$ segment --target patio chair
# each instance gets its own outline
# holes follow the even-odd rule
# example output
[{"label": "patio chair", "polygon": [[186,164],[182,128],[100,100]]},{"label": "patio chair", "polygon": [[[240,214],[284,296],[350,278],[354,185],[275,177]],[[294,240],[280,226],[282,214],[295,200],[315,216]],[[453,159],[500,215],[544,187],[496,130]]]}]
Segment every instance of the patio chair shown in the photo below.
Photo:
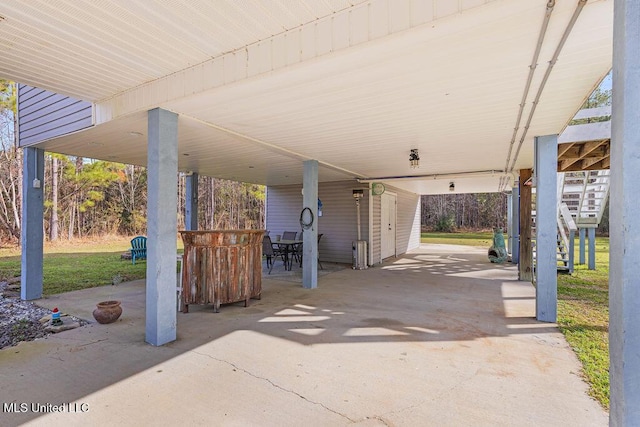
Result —
[{"label": "patio chair", "polygon": [[268,275],[272,270],[275,260],[275,258],[279,257],[283,257],[282,251],[273,245],[271,239],[268,235],[263,237],[263,247],[262,245],[263,256],[265,256],[267,261],[267,267],[269,267]]},{"label": "patio chair", "polygon": [[[303,246],[303,244],[299,244],[294,255],[298,258],[300,267],[302,267]],[[319,253],[319,249],[318,252],[318,264],[321,270],[323,267],[320,261]],[[319,233],[317,239],[318,243],[318,247],[323,233]],[[302,231],[300,234],[300,240],[302,240]]]},{"label": "patio chair", "polygon": [[285,240],[295,240],[296,238],[297,233],[296,232],[292,232],[286,231],[284,233],[283,231],[282,239]]},{"label": "patio chair", "polygon": [[[294,256],[297,262],[298,262],[301,268],[302,265],[302,256],[303,244],[301,243],[295,247]],[[300,231],[297,236],[297,240],[302,241],[303,241],[303,231]]]},{"label": "patio chair", "polygon": [[135,264],[136,259],[146,259],[146,248],[147,238],[143,236],[135,236],[131,241],[131,254],[132,264],[136,265]]}]

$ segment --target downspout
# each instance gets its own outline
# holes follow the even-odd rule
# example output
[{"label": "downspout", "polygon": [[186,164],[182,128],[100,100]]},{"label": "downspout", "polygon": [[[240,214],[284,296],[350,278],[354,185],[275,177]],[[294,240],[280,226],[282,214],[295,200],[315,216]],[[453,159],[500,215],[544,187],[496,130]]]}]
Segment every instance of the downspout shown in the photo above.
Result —
[{"label": "downspout", "polygon": [[524,141],[537,106],[547,81],[563,47],[571,32],[579,15],[586,4],[587,0],[579,0],[578,4],[562,36],[550,61],[549,61],[547,69],[539,87],[535,99],[534,99],[530,113],[514,157],[511,163],[511,167],[507,171],[512,172],[515,166],[519,153]]},{"label": "downspout", "polygon": [[[547,4],[545,14],[534,53],[531,62],[527,80],[519,107],[518,115],[511,139],[508,153],[504,170],[507,172],[513,148],[520,125],[526,103],[526,102],[536,68],[542,46],[546,33],[552,12],[555,6],[555,0],[549,0]],[[506,185],[503,181],[502,186]]]}]

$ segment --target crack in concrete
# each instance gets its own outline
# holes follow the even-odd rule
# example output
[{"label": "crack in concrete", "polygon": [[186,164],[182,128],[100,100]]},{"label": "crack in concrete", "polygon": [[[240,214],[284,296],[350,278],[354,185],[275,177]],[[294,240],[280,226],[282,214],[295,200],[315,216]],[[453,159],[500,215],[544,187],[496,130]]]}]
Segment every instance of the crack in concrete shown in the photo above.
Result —
[{"label": "crack in concrete", "polygon": [[376,415],[367,417],[359,421],[363,421],[367,419],[374,419],[382,422],[385,426],[392,427],[394,424],[383,417],[388,417],[411,409],[419,407],[425,404],[427,400],[423,400],[416,404],[408,406],[384,413],[380,415]]},{"label": "crack in concrete", "polygon": [[479,373],[479,369],[476,369],[475,373],[466,377],[462,378],[456,383],[450,387],[440,392],[434,396],[429,399],[422,399],[421,401],[414,404],[378,415],[371,416],[364,419],[375,419],[381,421],[386,426],[392,426],[392,424],[382,417],[387,417],[407,411],[412,409],[417,408],[423,405],[429,401],[433,402],[440,399],[449,394],[458,388],[464,383],[472,378]]},{"label": "crack in concrete", "polygon": [[296,396],[312,404],[320,406],[326,410],[330,412],[340,416],[352,423],[356,422],[346,415],[339,412],[328,407],[323,403],[314,401],[309,399],[297,392],[293,390],[285,388],[277,384],[268,378],[262,377],[251,372],[227,360],[222,359],[206,354],[195,351],[193,353],[210,358],[219,362],[227,364],[235,369],[244,373],[252,377],[266,382],[278,389]]},{"label": "crack in concrete", "polygon": [[377,420],[381,422],[386,426],[389,427],[393,427],[393,424],[391,424],[385,419],[381,417],[383,416],[374,416],[366,418],[369,419],[373,419]]}]

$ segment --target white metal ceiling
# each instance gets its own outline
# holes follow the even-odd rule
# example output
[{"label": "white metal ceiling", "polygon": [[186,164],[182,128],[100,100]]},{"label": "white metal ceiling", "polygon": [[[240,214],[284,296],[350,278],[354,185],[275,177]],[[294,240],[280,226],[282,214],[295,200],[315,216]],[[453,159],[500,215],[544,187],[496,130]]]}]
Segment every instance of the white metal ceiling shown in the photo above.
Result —
[{"label": "white metal ceiling", "polygon": [[[146,143],[127,143],[130,131],[146,133],[145,109],[159,105],[181,114],[180,167],[203,174],[274,185],[301,181],[301,159],[318,159],[321,163],[321,180],[334,180],[349,177],[369,179],[429,175],[426,179],[387,181],[411,191],[426,194],[448,190],[448,178],[436,179],[431,175],[455,176],[473,171],[499,171],[479,178],[460,179],[459,191],[496,191],[508,150],[547,1],[421,0],[184,2],[116,1],[8,1],[0,5],[0,56],[0,76],[98,102],[107,122],[90,131],[47,142],[47,149],[142,164],[146,163]],[[590,1],[580,15],[546,84],[515,166],[520,169],[533,166],[532,137],[560,132],[611,65],[612,0]],[[527,116],[548,63],[576,7],[578,0],[557,0],[552,14],[524,112]],[[409,169],[408,154],[411,147],[420,149],[421,169]],[[229,78],[229,58],[235,58],[231,71],[237,73]]]}]

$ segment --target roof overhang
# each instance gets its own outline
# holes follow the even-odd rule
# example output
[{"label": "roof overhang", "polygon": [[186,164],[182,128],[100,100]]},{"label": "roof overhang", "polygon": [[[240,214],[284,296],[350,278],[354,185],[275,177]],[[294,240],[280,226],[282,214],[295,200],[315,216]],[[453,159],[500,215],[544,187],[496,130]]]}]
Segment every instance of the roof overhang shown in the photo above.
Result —
[{"label": "roof overhang", "polygon": [[[510,177],[512,171],[533,166],[533,137],[561,133],[582,103],[611,67],[613,1],[588,1],[571,27],[579,1],[557,1],[550,16],[531,76],[529,92],[524,94],[547,9],[548,1],[398,1],[392,0],[299,2],[300,9],[285,10],[276,2],[252,1],[224,6],[226,10],[200,9],[146,1],[121,3],[64,1],[23,3],[9,0],[0,5],[0,37],[12,41],[2,49],[1,76],[95,102],[97,123],[92,129],[40,143],[50,151],[146,165],[146,111],[159,106],[180,114],[179,168],[206,175],[271,185],[301,183],[302,160],[317,159],[320,163],[320,180],[358,179],[373,180],[394,176],[393,185],[422,195],[449,191],[450,176],[466,176],[456,179],[456,192],[499,191],[502,176]],[[409,168],[409,151],[420,149],[420,169]]]}]

